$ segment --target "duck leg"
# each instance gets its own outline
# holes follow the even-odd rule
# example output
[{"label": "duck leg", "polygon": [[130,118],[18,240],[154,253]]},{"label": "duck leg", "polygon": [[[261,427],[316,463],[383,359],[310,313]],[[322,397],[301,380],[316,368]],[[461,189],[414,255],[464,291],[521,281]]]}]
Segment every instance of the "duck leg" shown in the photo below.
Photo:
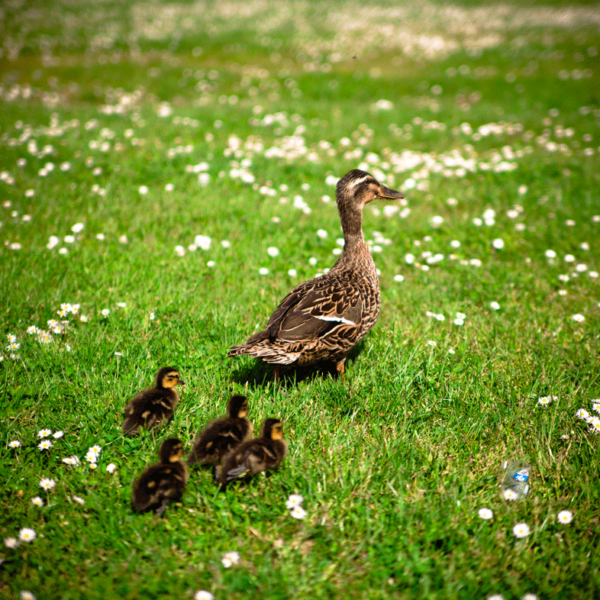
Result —
[{"label": "duck leg", "polygon": [[274,364],[273,375],[273,380],[275,383],[279,383],[281,379],[280,372],[280,365],[276,364],[275,366]]},{"label": "duck leg", "polygon": [[338,375],[338,377],[340,377],[345,380],[345,362],[346,358],[344,358],[336,364],[336,368]]}]

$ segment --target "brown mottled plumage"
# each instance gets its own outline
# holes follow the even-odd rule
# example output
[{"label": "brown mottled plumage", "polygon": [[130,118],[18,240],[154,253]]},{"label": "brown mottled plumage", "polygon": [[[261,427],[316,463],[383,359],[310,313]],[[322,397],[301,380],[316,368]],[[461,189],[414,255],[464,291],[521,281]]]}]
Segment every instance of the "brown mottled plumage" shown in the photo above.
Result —
[{"label": "brown mottled plumage", "polygon": [[253,431],[252,423],[245,417],[248,413],[248,402],[246,396],[234,395],[228,405],[227,416],[216,420],[208,424],[197,436],[187,460],[188,465],[201,464],[218,464],[224,456],[241,444],[249,439]]},{"label": "brown mottled plumage", "polygon": [[170,438],[163,442],[160,451],[160,463],[147,468],[138,480],[133,484],[133,497],[132,502],[135,510],[140,511],[152,510],[158,515],[163,514],[169,502],[180,500],[189,476],[188,467],[180,459],[184,450],[182,442],[176,438]]},{"label": "brown mottled plumage", "polygon": [[223,487],[235,479],[247,480],[258,473],[274,469],[284,460],[287,452],[287,443],[283,438],[283,428],[279,419],[270,418],[263,423],[260,436],[241,445],[226,456],[221,467],[217,469],[217,480]]},{"label": "brown mottled plumage", "polygon": [[177,370],[171,367],[164,367],[158,371],[155,386],[141,392],[132,399],[125,408],[125,419],[122,426],[123,434],[134,435],[139,433],[140,426],[147,429],[160,428],[172,417],[179,400],[179,395],[175,389],[176,385],[185,383],[180,378]]},{"label": "brown mottled plumage", "polygon": [[336,197],[345,243],[343,253],[329,272],[312,280],[301,283],[287,295],[272,315],[265,330],[252,335],[246,343],[231,347],[227,356],[250,355],[275,365],[275,378],[279,373],[279,365],[308,365],[322,360],[333,361],[339,373],[343,374],[345,360],[352,347],[364,337],[376,322],[380,311],[380,296],[377,272],[362,230],[362,213],[365,205],[375,199],[399,199],[405,195],[380,184],[371,174],[358,170],[352,170],[339,181],[336,188]]}]

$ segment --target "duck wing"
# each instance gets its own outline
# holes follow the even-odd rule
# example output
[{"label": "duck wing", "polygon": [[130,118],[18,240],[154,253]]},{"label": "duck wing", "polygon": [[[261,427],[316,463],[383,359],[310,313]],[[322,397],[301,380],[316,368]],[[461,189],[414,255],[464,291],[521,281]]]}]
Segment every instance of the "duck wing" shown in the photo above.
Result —
[{"label": "duck wing", "polygon": [[349,278],[328,274],[318,278],[301,284],[289,293],[272,315],[264,332],[260,332],[249,338],[248,343],[267,338],[287,342],[307,341],[321,338],[340,327],[347,328],[349,338],[355,330],[357,335],[361,328],[363,316],[363,304],[360,287]]}]

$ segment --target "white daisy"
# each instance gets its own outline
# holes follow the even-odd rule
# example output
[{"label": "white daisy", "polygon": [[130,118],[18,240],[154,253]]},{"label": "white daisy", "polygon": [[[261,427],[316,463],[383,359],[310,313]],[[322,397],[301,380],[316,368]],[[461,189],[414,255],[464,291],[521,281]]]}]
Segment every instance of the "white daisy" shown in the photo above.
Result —
[{"label": "white daisy", "polygon": [[259,274],[265,276],[263,275],[268,275],[269,271],[269,269],[264,267],[259,269]]},{"label": "white daisy", "polygon": [[7,548],[12,549],[16,548],[19,544],[19,542],[16,538],[10,537],[4,539],[4,543]]},{"label": "white daisy", "polygon": [[291,509],[290,515],[294,518],[300,520],[304,519],[306,517],[307,513],[301,506],[298,505]]},{"label": "white daisy", "polygon": [[81,505],[83,505],[85,504],[85,500],[82,498],[78,496],[74,496],[72,497],[74,501]]},{"label": "white daisy", "polygon": [[222,564],[227,568],[231,567],[239,562],[240,556],[238,552],[232,551],[234,552],[229,552],[224,555],[221,560]]},{"label": "white daisy", "polygon": [[27,590],[24,590],[20,592],[20,599],[23,600],[36,600],[36,598],[33,593]]},{"label": "white daisy", "polygon": [[576,322],[580,323],[585,321],[585,317],[583,315],[579,314],[576,314],[572,315],[572,320],[576,321]]},{"label": "white daisy", "polygon": [[485,520],[489,520],[493,518],[493,511],[490,509],[486,508],[482,508],[478,510],[478,515],[481,519]]},{"label": "white daisy", "polygon": [[493,301],[491,302],[490,303],[490,308],[494,310],[499,310],[500,308],[499,302]]},{"label": "white daisy", "polygon": [[32,529],[28,528],[22,528],[19,533],[19,538],[21,541],[29,543],[35,540],[37,536],[36,532]]},{"label": "white daisy", "polygon": [[279,255],[279,249],[275,247],[270,247],[267,250],[267,252],[271,257],[275,257]]},{"label": "white daisy", "polygon": [[42,478],[40,482],[39,486],[46,490],[50,490],[54,488],[56,484],[57,483],[53,480],[48,478]]},{"label": "white daisy", "polygon": [[196,592],[194,596],[194,600],[213,600],[214,598],[213,594],[205,590],[201,590],[197,592]]},{"label": "white daisy", "polygon": [[38,446],[38,448],[42,451],[47,450],[53,447],[53,443],[49,440],[43,440]]},{"label": "white daisy", "polygon": [[552,402],[553,398],[549,396],[545,396],[543,397],[539,397],[538,399],[538,403],[541,405],[546,406],[550,404]]},{"label": "white daisy", "polygon": [[566,524],[570,523],[573,519],[573,515],[571,511],[565,510],[558,512],[557,518],[560,523]]},{"label": "white daisy", "polygon": [[62,431],[58,431],[54,433],[53,436],[55,439],[59,439],[63,437],[64,436],[64,432]]},{"label": "white daisy", "polygon": [[111,474],[115,472],[117,470],[117,466],[113,463],[110,463],[110,464],[106,466],[106,471]]},{"label": "white daisy", "polygon": [[513,528],[513,532],[516,538],[523,538],[530,534],[530,530],[529,526],[525,523],[517,523]]},{"label": "white daisy", "polygon": [[50,436],[52,433],[53,432],[49,429],[43,429],[39,431],[37,435],[38,437],[43,438]]},{"label": "white daisy", "polygon": [[11,448],[17,448],[21,446],[21,442],[17,440],[13,440],[7,445]]},{"label": "white daisy", "polygon": [[292,496],[291,494],[286,502],[286,506],[288,509],[292,509],[296,506],[300,506],[304,499],[301,495],[297,494],[292,494]]},{"label": "white daisy", "polygon": [[31,499],[32,504],[33,504],[36,506],[40,506],[40,507],[44,505],[44,502],[42,498],[38,497],[35,497]]},{"label": "white daisy", "polygon": [[538,600],[538,596],[536,594],[532,593],[527,593],[522,596],[521,600]]},{"label": "white daisy", "polygon": [[76,466],[80,464],[80,459],[76,456],[70,456],[72,457],[67,457],[62,459],[62,462],[66,464]]},{"label": "white daisy", "polygon": [[514,490],[509,488],[509,489],[504,490],[503,495],[504,499],[511,501],[517,500],[518,499],[518,495]]},{"label": "white daisy", "polygon": [[582,408],[578,410],[577,409],[576,415],[579,419],[586,420],[586,421],[590,418],[590,413],[586,410]]}]

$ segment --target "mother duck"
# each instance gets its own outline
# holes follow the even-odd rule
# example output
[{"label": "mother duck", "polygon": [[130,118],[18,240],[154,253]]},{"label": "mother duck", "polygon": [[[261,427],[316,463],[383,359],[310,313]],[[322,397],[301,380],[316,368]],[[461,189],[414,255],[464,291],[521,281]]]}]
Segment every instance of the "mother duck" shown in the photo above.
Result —
[{"label": "mother duck", "polygon": [[336,185],[336,198],[345,244],[341,255],[333,267],[326,273],[296,286],[283,300],[272,315],[265,330],[255,333],[245,343],[231,347],[227,356],[249,355],[275,365],[274,378],[278,381],[280,365],[309,365],[319,361],[330,361],[335,363],[338,374],[343,375],[345,360],[350,351],[369,331],[378,319],[381,302],[377,272],[362,230],[362,215],[365,205],[376,199],[402,199],[404,195],[381,184],[369,173],[359,170],[351,170]]}]

